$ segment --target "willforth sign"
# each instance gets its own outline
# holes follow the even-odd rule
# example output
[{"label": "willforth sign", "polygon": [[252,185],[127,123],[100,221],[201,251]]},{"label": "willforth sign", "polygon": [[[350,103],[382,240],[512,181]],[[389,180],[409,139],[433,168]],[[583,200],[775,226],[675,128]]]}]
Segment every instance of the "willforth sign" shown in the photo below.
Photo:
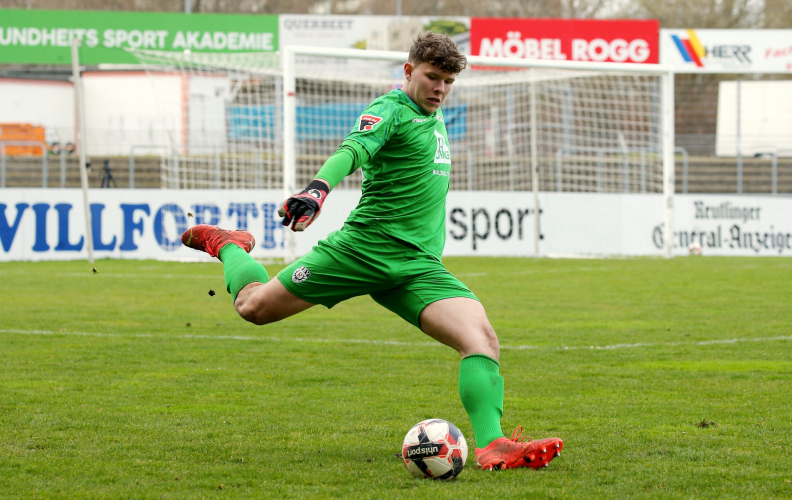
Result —
[{"label": "willforth sign", "polygon": [[[195,223],[217,224],[225,228],[250,230],[258,243],[252,254],[257,258],[282,258],[284,230],[276,211],[282,197],[281,190],[94,190],[91,194],[92,233],[96,257],[141,259],[210,260],[206,255],[181,246],[180,234]],[[663,255],[662,199],[660,195],[568,193],[540,193],[541,255]],[[701,244],[704,255],[792,256],[792,199],[717,195],[677,195],[675,200],[676,216],[673,240],[676,255],[685,255],[690,244]],[[6,189],[0,202],[0,261],[84,259],[87,253],[81,191],[72,189]],[[531,193],[466,192],[451,191],[446,203],[446,256],[532,256],[534,251],[533,200]],[[359,190],[336,190],[331,194],[328,207],[308,230],[296,236],[296,254],[306,254],[319,240],[340,227],[360,198]]]}]

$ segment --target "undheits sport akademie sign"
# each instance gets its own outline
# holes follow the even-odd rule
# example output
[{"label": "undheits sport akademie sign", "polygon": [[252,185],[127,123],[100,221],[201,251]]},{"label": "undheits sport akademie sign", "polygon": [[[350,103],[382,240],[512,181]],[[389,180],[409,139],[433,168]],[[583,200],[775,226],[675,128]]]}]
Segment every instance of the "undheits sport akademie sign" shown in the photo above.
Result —
[{"label": "undheits sport akademie sign", "polygon": [[278,17],[272,15],[193,14],[102,11],[33,10],[0,9],[0,63],[45,64],[71,64],[70,46],[72,37],[83,41],[80,51],[80,64],[123,63],[136,63],[136,59],[122,48],[176,51],[189,50],[195,52],[257,52],[278,50]]},{"label": "undheits sport akademie sign", "polygon": [[471,23],[471,55],[516,58],[608,62],[659,63],[659,20],[595,20],[472,18]]}]

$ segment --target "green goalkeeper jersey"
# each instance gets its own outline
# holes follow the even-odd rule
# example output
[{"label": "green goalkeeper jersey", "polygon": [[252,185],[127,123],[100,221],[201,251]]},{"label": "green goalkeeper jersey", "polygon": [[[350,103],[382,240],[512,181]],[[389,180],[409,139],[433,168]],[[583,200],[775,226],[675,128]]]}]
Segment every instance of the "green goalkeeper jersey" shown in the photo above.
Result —
[{"label": "green goalkeeper jersey", "polygon": [[445,202],[449,187],[451,160],[448,137],[441,109],[428,115],[401,90],[394,90],[375,100],[367,107],[346,139],[360,143],[369,154],[369,160],[362,165],[363,180],[361,201],[348,217],[347,222],[361,222],[374,227],[386,234],[409,243],[440,259],[445,243]]}]

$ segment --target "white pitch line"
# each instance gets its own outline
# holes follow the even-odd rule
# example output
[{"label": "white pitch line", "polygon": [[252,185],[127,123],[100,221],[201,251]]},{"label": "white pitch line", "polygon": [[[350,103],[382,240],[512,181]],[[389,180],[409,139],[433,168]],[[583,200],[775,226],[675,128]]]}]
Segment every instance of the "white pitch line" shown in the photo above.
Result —
[{"label": "white pitch line", "polygon": [[532,269],[516,270],[505,272],[481,272],[461,273],[453,274],[457,277],[470,277],[493,276],[507,276],[533,274],[546,274],[569,273],[592,272],[605,272],[610,271],[606,268],[601,268],[581,267],[583,268],[565,269],[558,269],[554,268],[548,269]]},{"label": "white pitch line", "polygon": [[[222,270],[213,275],[193,274],[186,275],[182,274],[149,274],[127,273],[105,273],[99,270],[97,274],[100,277],[125,278],[141,278],[154,280],[159,278],[172,279],[223,279]],[[58,272],[52,273],[53,276],[64,277],[89,277],[93,278],[94,276],[90,270],[83,272]],[[0,270],[0,274],[9,274],[22,276],[34,274],[24,271],[18,271],[10,272]]]},{"label": "white pitch line", "polygon": [[[102,277],[125,278],[142,278],[155,280],[160,278],[173,279],[222,279],[223,277],[222,271],[215,275],[190,275],[168,274],[155,275],[143,274],[127,273],[123,274],[119,273],[102,273],[100,270],[97,275]],[[60,272],[58,273],[53,273],[57,276],[93,277],[90,272],[81,273],[71,272]]]},{"label": "white pitch line", "polygon": [[[150,334],[127,334],[69,331],[28,330],[14,329],[0,329],[0,333],[28,335],[52,335],[127,338],[190,339],[225,340],[284,342],[323,343],[357,344],[424,347],[429,346],[441,346],[440,343],[431,341],[421,342],[389,341],[366,339],[330,339],[290,337],[286,338],[224,335],[196,335],[190,334],[157,336]],[[703,346],[722,344],[731,344],[747,342],[771,342],[792,340],[792,336],[777,336],[773,337],[721,339],[691,342],[658,342],[604,345],[552,346],[522,345],[501,345],[501,349],[508,350],[547,350],[556,351],[579,350],[611,350],[652,347]]]}]

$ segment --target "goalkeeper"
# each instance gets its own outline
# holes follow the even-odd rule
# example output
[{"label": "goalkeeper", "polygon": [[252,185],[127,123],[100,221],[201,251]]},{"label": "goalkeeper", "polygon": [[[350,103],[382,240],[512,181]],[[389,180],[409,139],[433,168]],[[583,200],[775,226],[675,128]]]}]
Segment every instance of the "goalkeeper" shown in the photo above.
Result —
[{"label": "goalkeeper", "polygon": [[560,453],[563,443],[557,438],[520,442],[521,426],[508,439],[503,435],[500,422],[503,409],[503,379],[499,374],[499,342],[482,306],[474,294],[442,265],[441,256],[445,241],[445,206],[451,166],[449,143],[441,106],[451,90],[456,77],[466,66],[466,60],[453,41],[443,35],[425,31],[415,39],[404,67],[404,86],[379,97],[367,107],[348,136],[302,192],[287,199],[280,210],[284,225],[297,232],[306,229],[318,216],[331,189],[360,167],[363,174],[362,197],[342,228],[318,243],[312,251],[279,272],[276,279],[269,281],[267,271],[248,254],[255,244],[251,235],[243,231],[228,231],[200,224],[182,234],[183,244],[218,257],[223,262],[227,289],[232,294],[236,310],[246,320],[259,325],[275,322],[320,304],[329,308],[344,300],[366,294],[436,340],[458,351],[462,358],[459,375],[459,395],[471,421],[477,446],[475,453],[479,469],[540,468]]}]

